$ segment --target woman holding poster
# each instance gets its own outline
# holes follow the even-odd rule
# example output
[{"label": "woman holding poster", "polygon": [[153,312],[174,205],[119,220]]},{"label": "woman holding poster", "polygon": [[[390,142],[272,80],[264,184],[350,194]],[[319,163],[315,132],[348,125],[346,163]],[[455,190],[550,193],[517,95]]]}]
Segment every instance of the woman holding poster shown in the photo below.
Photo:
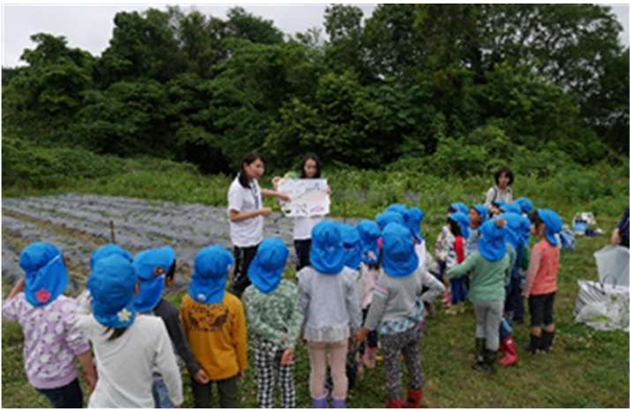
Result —
[{"label": "woman holding poster", "polygon": [[[294,230],[294,244],[297,257],[297,262],[296,271],[300,271],[303,267],[311,265],[310,264],[311,232],[314,226],[323,220],[327,210],[315,215],[308,215],[297,215],[294,217],[295,221]],[[313,153],[308,153],[303,156],[300,167],[300,179],[321,179],[321,163],[317,155]],[[276,188],[284,183],[280,177],[275,177],[273,181]],[[326,186],[325,190],[327,197],[331,193],[330,188]]]},{"label": "woman holding poster", "polygon": [[241,165],[241,170],[230,186],[228,193],[228,212],[230,224],[230,236],[234,246],[233,250],[235,262],[234,273],[231,288],[233,294],[239,297],[251,283],[247,274],[248,267],[256,253],[258,246],[263,241],[263,219],[271,214],[271,209],[262,205],[262,197],[276,197],[286,201],[290,200],[289,196],[277,191],[259,188],[258,179],[264,175],[264,161],[261,155],[251,152],[244,156]]}]

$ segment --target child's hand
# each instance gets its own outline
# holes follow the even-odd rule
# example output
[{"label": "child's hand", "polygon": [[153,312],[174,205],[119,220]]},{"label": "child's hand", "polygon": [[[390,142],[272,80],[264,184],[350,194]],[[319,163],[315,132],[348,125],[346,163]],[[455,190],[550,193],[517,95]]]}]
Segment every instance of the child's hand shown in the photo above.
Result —
[{"label": "child's hand", "polygon": [[332,191],[330,187],[330,186],[327,186],[326,188],[326,192],[329,197],[332,193]]},{"label": "child's hand", "polygon": [[203,384],[208,384],[210,380],[209,378],[203,369],[200,369],[194,376],[195,379],[198,383]]},{"label": "child's hand", "polygon": [[495,225],[500,228],[504,228],[506,223],[505,219],[500,218],[496,218],[495,221]]},{"label": "child's hand", "polygon": [[261,215],[264,217],[268,217],[272,212],[271,208],[265,207],[264,207],[259,210],[260,215]]},{"label": "child's hand", "polygon": [[293,349],[289,348],[285,349],[281,358],[281,365],[289,365],[293,364],[294,360],[294,353]]},{"label": "child's hand", "polygon": [[239,373],[237,375],[238,379],[240,379],[244,378],[244,371],[239,371]]},{"label": "child's hand", "polygon": [[279,193],[279,198],[284,201],[289,202],[291,201],[291,199],[289,195],[285,193]]}]

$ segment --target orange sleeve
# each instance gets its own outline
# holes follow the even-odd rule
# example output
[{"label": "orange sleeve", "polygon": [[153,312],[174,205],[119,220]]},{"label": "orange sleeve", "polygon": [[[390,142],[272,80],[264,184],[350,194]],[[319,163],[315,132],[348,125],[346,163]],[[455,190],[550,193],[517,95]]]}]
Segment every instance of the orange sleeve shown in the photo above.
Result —
[{"label": "orange sleeve", "polygon": [[232,337],[235,348],[236,349],[239,372],[247,369],[247,329],[244,310],[242,302],[235,297],[235,305],[236,305],[234,318],[235,322],[232,327],[233,331]]}]

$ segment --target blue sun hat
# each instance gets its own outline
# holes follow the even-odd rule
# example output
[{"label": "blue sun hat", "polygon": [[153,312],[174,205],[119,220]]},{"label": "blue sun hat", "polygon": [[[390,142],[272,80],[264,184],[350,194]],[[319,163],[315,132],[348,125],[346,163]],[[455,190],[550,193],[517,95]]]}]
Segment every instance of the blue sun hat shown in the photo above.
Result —
[{"label": "blue sun hat", "polygon": [[369,266],[374,266],[378,261],[379,248],[378,247],[378,241],[381,236],[381,230],[376,222],[369,220],[362,220],[357,226],[357,230],[361,239],[362,255],[361,253],[362,262]]},{"label": "blue sun hat", "polygon": [[92,309],[94,317],[101,325],[112,328],[124,328],[129,326],[134,322],[136,314],[134,307],[134,292],[137,276],[131,262],[121,255],[115,254],[98,259],[88,279],[86,286],[89,290],[92,298]]},{"label": "blue sun hat", "polygon": [[376,221],[382,231],[390,223],[398,223],[404,226],[404,221],[402,216],[400,213],[392,211],[386,211],[381,213],[376,216]]},{"label": "blue sun hat", "polygon": [[322,221],[313,228],[311,236],[312,240],[310,258],[311,266],[320,273],[333,275],[341,272],[345,264],[345,253],[343,249],[341,233],[340,227],[336,223],[329,221]]},{"label": "blue sun hat", "polygon": [[470,221],[468,215],[462,212],[458,211],[458,212],[452,214],[448,217],[456,222],[460,229],[463,239],[467,239],[469,235],[468,225],[469,227]]},{"label": "blue sun hat", "polygon": [[343,249],[346,255],[345,260],[345,266],[346,266],[353,270],[358,270],[360,266],[362,253],[361,240],[359,233],[356,227],[344,224],[341,224],[340,226]]},{"label": "blue sun hat", "polygon": [[406,225],[408,221],[409,217],[409,215],[408,210],[406,206],[402,204],[395,203],[390,205],[385,209],[385,212],[394,212],[398,213],[402,216],[403,220],[403,225]]},{"label": "blue sun hat", "polygon": [[384,272],[389,276],[398,277],[403,277],[412,273],[418,268],[420,261],[418,256],[414,249],[413,241],[409,230],[406,226],[396,223],[388,224],[383,233],[383,253],[382,264]]},{"label": "blue sun hat", "polygon": [[98,248],[92,253],[90,261],[90,270],[93,270],[96,263],[99,259],[113,254],[117,254],[126,258],[129,262],[133,262],[133,255],[129,252],[123,248],[116,244],[111,243],[102,246]]},{"label": "blue sun hat", "polygon": [[532,201],[528,198],[524,197],[520,197],[522,198],[518,198],[515,202],[521,207],[522,212],[526,213],[528,214],[532,212],[534,208]]},{"label": "blue sun hat", "polygon": [[507,252],[506,244],[507,228],[500,228],[495,225],[495,220],[492,219],[485,222],[481,225],[481,236],[478,249],[483,258],[491,262],[501,260]]},{"label": "blue sun hat", "polygon": [[61,252],[53,244],[46,242],[35,242],[28,245],[23,251],[20,256],[19,266],[25,271],[25,297],[28,303],[35,307],[42,307],[52,302],[58,298],[65,289],[68,283],[68,275]]},{"label": "blue sun hat", "polygon": [[281,281],[284,267],[289,254],[289,250],[281,238],[276,237],[266,239],[262,241],[257,250],[256,254],[249,267],[248,272],[248,276],[253,285],[260,291],[266,294],[270,293],[278,287]]},{"label": "blue sun hat", "polygon": [[194,266],[190,284],[188,288],[188,295],[199,303],[208,304],[220,303],[224,299],[225,293],[225,286],[229,270],[234,262],[232,254],[223,247],[219,245],[212,245],[204,248],[198,252],[194,260]]},{"label": "blue sun hat", "polygon": [[538,209],[537,212],[540,218],[545,225],[546,229],[545,232],[545,236],[549,243],[554,246],[557,246],[558,242],[555,236],[557,234],[561,231],[562,227],[562,221],[558,214],[555,211],[546,209]]},{"label": "blue sun hat", "polygon": [[526,218],[519,214],[511,212],[506,212],[499,217],[507,222],[506,223],[507,233],[506,238],[507,242],[511,244],[514,248],[516,250],[522,245],[523,241],[522,233]]},{"label": "blue sun hat", "polygon": [[176,258],[175,250],[168,246],[158,248],[145,250],[137,254],[132,264],[138,277],[139,283],[139,292],[134,301],[134,309],[139,312],[145,312],[153,310],[161,298],[165,283],[166,274],[170,269]]},{"label": "blue sun hat", "polygon": [[414,207],[409,209],[408,213],[409,213],[408,227],[410,230],[413,238],[417,243],[421,243],[423,239],[423,235],[421,226],[422,220],[423,222],[424,215],[423,211],[416,207]]},{"label": "blue sun hat", "polygon": [[488,218],[488,212],[484,205],[482,204],[477,204],[473,206],[473,209],[480,215],[482,225]]},{"label": "blue sun hat", "polygon": [[512,213],[520,215],[522,214],[522,210],[520,206],[515,202],[510,202],[512,203],[500,205],[500,208],[503,213]]},{"label": "blue sun hat", "polygon": [[449,206],[458,212],[461,212],[465,214],[467,214],[469,210],[467,206],[462,202],[457,202],[453,203]]}]

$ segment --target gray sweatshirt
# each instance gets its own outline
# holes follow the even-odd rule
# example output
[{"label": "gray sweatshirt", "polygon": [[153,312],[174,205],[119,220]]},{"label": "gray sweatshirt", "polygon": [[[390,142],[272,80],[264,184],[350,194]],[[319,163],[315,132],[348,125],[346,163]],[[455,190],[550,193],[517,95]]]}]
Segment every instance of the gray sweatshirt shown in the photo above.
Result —
[{"label": "gray sweatshirt", "polygon": [[[383,272],[376,285],[373,300],[364,325],[369,330],[374,330],[384,322],[395,323],[400,323],[403,329],[406,323],[416,323],[423,319],[424,311],[423,303],[416,303],[425,301],[430,302],[438,295],[444,291],[444,286],[430,274],[425,271],[418,270],[412,274],[402,277],[392,277]],[[429,287],[428,291],[422,294],[423,285]]]},{"label": "gray sweatshirt", "polygon": [[342,341],[350,337],[352,332],[358,330],[361,322],[361,316],[356,289],[356,281],[357,273],[345,266],[340,273],[333,275],[319,273],[309,265],[298,272],[298,280],[299,302],[304,314],[304,339],[313,342],[326,342],[330,343]]}]

